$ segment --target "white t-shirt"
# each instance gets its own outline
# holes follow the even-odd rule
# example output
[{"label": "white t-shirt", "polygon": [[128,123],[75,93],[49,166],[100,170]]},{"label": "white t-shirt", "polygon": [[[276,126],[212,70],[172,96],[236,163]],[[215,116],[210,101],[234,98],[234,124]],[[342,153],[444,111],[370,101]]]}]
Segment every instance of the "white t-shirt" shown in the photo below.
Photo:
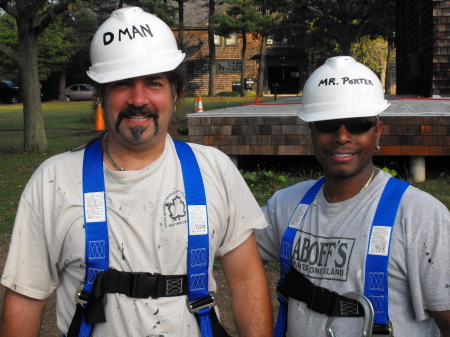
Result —
[{"label": "white t-shirt", "polygon": [[[82,198],[82,165],[84,150],[56,155],[44,162],[36,171],[25,188],[19,205],[9,253],[2,278],[2,284],[24,295],[38,299],[46,299],[56,288],[57,296],[57,323],[60,330],[66,334],[75,310],[74,296],[77,287],[83,284],[85,277],[85,237]],[[180,164],[172,141],[168,135],[164,151],[158,159],[140,171],[112,171],[104,165],[109,242],[110,267],[120,271],[159,273],[166,275],[187,274],[187,227],[184,188]],[[205,187],[208,213],[210,254],[209,261],[209,289],[214,291],[216,287],[212,271],[214,256],[221,256],[234,249],[247,239],[254,229],[266,227],[264,215],[237,169],[225,154],[213,148],[190,143],[199,163]],[[199,336],[197,319],[187,310],[186,296],[142,299],[130,298],[120,294],[108,294],[105,309],[107,322],[95,325],[93,336]]]},{"label": "white t-shirt", "polygon": [[[430,195],[410,186],[403,195],[394,226],[388,271],[389,293],[389,313],[396,337],[439,337],[440,334],[428,311],[450,311],[450,217],[448,209],[441,203]],[[382,192],[390,175],[380,171],[370,185],[360,193],[348,200],[336,203],[329,203],[325,200],[322,188],[317,194],[294,240],[291,258],[292,266],[309,278],[314,284],[342,294],[353,292],[364,293],[365,260],[372,221]],[[265,261],[278,261],[281,241],[292,214],[301,198],[315,182],[306,181],[277,192],[263,209],[269,224],[267,228],[255,232],[261,256]],[[305,303],[290,299],[289,304],[287,336],[326,337],[325,326],[328,317],[308,309]],[[337,336],[361,336],[363,318],[335,318],[332,325]]]}]

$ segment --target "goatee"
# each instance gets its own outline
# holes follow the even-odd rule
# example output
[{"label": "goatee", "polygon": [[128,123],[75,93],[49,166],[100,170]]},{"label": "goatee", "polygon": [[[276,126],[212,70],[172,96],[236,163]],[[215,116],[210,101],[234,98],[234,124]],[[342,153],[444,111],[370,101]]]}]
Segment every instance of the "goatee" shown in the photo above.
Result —
[{"label": "goatee", "polygon": [[[144,116],[149,118],[153,118],[155,126],[155,130],[154,135],[158,134],[159,128],[159,124],[158,122],[159,116],[155,110],[151,110],[144,106],[142,107],[136,107],[132,105],[129,105],[119,113],[116,124],[115,128],[116,132],[121,133],[119,128],[121,123],[124,118],[131,118],[137,116]],[[130,129],[134,143],[138,143],[143,133],[146,129],[146,127],[138,126],[130,127]]]}]

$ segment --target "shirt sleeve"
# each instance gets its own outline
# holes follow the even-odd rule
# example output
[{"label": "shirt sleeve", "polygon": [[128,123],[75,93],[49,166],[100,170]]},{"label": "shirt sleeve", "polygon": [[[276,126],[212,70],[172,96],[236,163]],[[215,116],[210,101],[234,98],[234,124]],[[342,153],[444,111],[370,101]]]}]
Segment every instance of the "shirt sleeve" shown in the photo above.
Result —
[{"label": "shirt sleeve", "polygon": [[450,310],[450,215],[448,209],[434,197],[411,186],[405,193],[405,205],[401,209],[398,215],[402,222],[402,227],[406,236],[406,258],[408,279],[415,313],[418,320],[424,319],[428,316],[427,311],[443,311]]}]

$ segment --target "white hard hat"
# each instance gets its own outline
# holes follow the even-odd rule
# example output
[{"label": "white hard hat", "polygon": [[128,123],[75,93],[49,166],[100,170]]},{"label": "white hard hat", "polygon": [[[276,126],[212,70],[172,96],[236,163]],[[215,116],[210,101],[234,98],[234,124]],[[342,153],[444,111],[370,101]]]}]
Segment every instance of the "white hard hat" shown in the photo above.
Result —
[{"label": "white hard hat", "polygon": [[303,91],[303,95],[302,106],[298,114],[303,121],[308,122],[327,120],[351,118],[375,116],[387,109],[390,105],[384,98],[384,91],[380,81],[372,70],[348,56],[338,56],[327,59],[325,63],[313,72],[306,82]]},{"label": "white hard hat", "polygon": [[170,71],[174,69],[183,61],[185,54],[178,50],[177,43],[173,33],[166,23],[155,16],[145,12],[140,7],[126,7],[114,11],[108,19],[98,29],[91,43],[90,55],[92,65],[87,72],[88,76],[98,83],[105,83],[123,79]]}]

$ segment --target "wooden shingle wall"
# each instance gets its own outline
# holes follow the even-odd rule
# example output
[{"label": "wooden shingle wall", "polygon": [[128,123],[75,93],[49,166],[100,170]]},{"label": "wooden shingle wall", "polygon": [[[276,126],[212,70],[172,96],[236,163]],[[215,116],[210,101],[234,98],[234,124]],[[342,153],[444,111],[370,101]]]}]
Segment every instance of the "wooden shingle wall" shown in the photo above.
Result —
[{"label": "wooden shingle wall", "polygon": [[[185,62],[188,81],[185,90],[186,94],[196,94],[207,95],[209,86],[209,74],[208,65],[209,61],[208,34],[207,29],[192,29],[186,28],[184,32],[184,52],[187,54]],[[254,55],[258,55],[261,41],[259,38],[254,38],[252,33],[247,33],[247,46],[245,60],[245,73],[244,77],[257,77],[258,65]],[[241,60],[242,55],[242,37],[239,33],[237,45],[225,46],[225,39],[221,37],[221,45],[216,45],[216,60]],[[241,75],[240,71],[238,72],[216,73],[216,93],[232,91],[232,83],[240,81]]]},{"label": "wooden shingle wall", "polygon": [[[215,147],[230,155],[313,155],[310,133],[308,126],[296,116],[222,117],[197,117],[193,113],[189,118],[189,133],[191,142]],[[450,156],[450,117],[418,116],[385,116],[381,115],[384,125],[380,145],[381,149],[376,155],[391,156]]]},{"label": "wooden shingle wall", "polygon": [[413,94],[428,97],[450,97],[450,1],[416,0],[396,0],[396,40],[397,80],[397,94]]}]

